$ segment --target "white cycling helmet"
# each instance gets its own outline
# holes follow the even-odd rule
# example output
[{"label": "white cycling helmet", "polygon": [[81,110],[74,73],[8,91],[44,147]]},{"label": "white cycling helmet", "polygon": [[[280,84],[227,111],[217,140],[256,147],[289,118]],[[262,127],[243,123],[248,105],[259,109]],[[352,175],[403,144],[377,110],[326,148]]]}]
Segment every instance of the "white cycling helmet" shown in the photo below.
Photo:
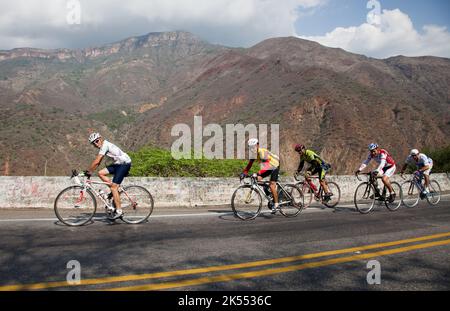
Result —
[{"label": "white cycling helmet", "polygon": [[412,156],[416,156],[420,154],[419,150],[415,149],[413,149],[412,151],[411,149],[410,155]]},{"label": "white cycling helmet", "polygon": [[371,143],[373,144],[370,144],[368,148],[370,152],[371,151],[372,151],[380,147],[379,146],[379,145],[375,143]]},{"label": "white cycling helmet", "polygon": [[99,133],[92,133],[89,137],[89,141],[91,144],[95,142],[98,139],[102,137]]},{"label": "white cycling helmet", "polygon": [[259,145],[259,143],[258,139],[251,139],[248,141],[248,145],[249,147],[253,147],[256,146],[258,143]]}]

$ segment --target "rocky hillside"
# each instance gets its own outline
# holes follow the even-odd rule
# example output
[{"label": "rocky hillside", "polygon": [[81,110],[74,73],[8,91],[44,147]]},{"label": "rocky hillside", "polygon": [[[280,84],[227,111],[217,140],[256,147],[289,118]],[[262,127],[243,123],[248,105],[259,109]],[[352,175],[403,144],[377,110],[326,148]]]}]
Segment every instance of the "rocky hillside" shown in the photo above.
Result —
[{"label": "rocky hillside", "polygon": [[324,157],[334,164],[334,173],[350,173],[365,155],[365,147],[369,142],[377,141],[392,152],[399,162],[411,146],[440,146],[447,143],[450,132],[450,60],[431,57],[411,58],[401,57],[379,60],[349,53],[339,49],[326,48],[316,43],[295,38],[278,38],[266,40],[249,49],[235,49],[209,44],[187,32],[154,33],[101,47],[82,50],[53,50],[17,49],[10,51],[0,51],[0,107],[1,111],[0,140],[0,159],[4,173],[26,175],[43,174],[47,160],[47,174],[64,174],[72,168],[86,166],[95,151],[86,142],[86,136],[92,130],[98,130],[128,149],[136,150],[149,143],[168,148],[174,140],[170,135],[171,126],[178,123],[192,124],[194,115],[202,115],[204,123],[233,124],[280,124],[281,138],[281,154],[284,170],[293,170],[297,163],[296,155],[291,150],[294,143],[302,142],[322,153]]}]

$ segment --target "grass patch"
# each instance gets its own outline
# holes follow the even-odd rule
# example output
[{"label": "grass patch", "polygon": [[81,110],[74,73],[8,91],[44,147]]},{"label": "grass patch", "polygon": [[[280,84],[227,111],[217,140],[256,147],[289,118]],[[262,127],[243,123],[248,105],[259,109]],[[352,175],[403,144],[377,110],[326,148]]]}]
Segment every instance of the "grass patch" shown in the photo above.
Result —
[{"label": "grass patch", "polygon": [[[170,151],[153,147],[145,147],[137,152],[130,152],[129,154],[132,159],[132,167],[130,175],[134,177],[238,177],[248,163],[246,160],[226,160],[188,159],[175,160],[172,156]],[[260,166],[255,162],[251,173],[257,172]]]}]

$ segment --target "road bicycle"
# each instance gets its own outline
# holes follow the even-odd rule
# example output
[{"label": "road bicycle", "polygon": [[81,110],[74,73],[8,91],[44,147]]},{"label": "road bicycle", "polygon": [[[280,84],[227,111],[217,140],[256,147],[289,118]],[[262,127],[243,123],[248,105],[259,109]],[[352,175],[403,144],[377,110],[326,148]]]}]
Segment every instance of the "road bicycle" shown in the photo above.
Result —
[{"label": "road bicycle", "polygon": [[[54,209],[57,217],[64,225],[75,227],[85,225],[91,221],[95,214],[97,209],[97,202],[96,197],[103,203],[106,210],[106,218],[111,221],[115,221],[114,217],[115,213],[115,206],[111,193],[108,195],[102,190],[97,191],[93,185],[101,185],[108,186],[109,184],[104,182],[92,181],[90,177],[83,173],[78,173],[74,170],[71,177],[76,184],[63,190],[58,194],[54,203]],[[152,196],[144,187],[133,185],[123,187],[119,186],[119,192],[123,214],[120,218],[126,223],[131,224],[140,224],[148,220],[153,211],[154,203]]]},{"label": "road bicycle", "polygon": [[[436,180],[430,180],[429,191],[428,195],[423,194],[425,190],[423,174],[414,173],[413,178],[402,183],[403,197],[403,204],[407,207],[412,208],[418,205],[420,200],[427,200],[430,205],[435,206],[440,202],[441,198],[441,188],[439,184]],[[405,178],[402,176],[403,180]]]},{"label": "road bicycle", "polygon": [[312,180],[319,180],[318,176],[306,178],[303,177],[303,181],[300,174],[296,173],[294,176],[295,180],[299,181],[296,185],[301,189],[303,194],[305,198],[305,208],[311,206],[313,198],[318,202],[329,208],[335,208],[339,204],[341,196],[341,191],[339,186],[334,182],[327,182],[330,192],[334,195],[330,196],[327,196],[324,191],[322,187],[319,182],[319,189]]},{"label": "road bicycle", "polygon": [[[258,182],[256,173],[250,177],[245,177],[240,179],[241,184],[247,178],[251,181],[250,182],[246,182],[235,190],[232,196],[231,204],[234,215],[238,218],[245,221],[253,220],[258,217],[261,213],[263,202],[262,198],[264,197],[268,202],[268,207],[271,211],[274,204],[273,197],[270,189],[269,182]],[[279,212],[286,217],[296,217],[304,209],[304,199],[303,194],[299,188],[292,184],[284,185],[277,181],[278,196],[279,198]]]},{"label": "road bicycle", "polygon": [[[368,214],[375,207],[375,202],[379,202],[381,206],[384,203],[387,208],[391,211],[395,211],[399,209],[401,205],[402,201],[402,189],[400,185],[396,182],[390,182],[396,194],[396,198],[392,201],[389,200],[388,190],[386,186],[380,191],[378,184],[378,179],[381,179],[383,177],[378,177],[373,173],[367,173],[365,175],[368,177],[368,181],[360,184],[357,188],[355,192],[354,199],[355,206],[358,211],[362,214]],[[358,173],[356,176],[359,181],[362,181]]]}]

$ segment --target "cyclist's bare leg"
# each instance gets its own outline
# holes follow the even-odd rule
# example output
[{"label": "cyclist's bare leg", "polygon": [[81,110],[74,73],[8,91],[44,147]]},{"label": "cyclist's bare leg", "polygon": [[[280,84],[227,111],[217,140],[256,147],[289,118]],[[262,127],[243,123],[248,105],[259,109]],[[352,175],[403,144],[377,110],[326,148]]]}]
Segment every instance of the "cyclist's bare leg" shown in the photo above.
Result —
[{"label": "cyclist's bare leg", "polygon": [[425,183],[425,189],[429,189],[430,181],[430,176],[425,174],[424,173]]},{"label": "cyclist's bare leg", "polygon": [[390,180],[388,176],[384,176],[383,175],[382,180],[384,184],[388,189],[391,194],[392,192],[393,194],[394,190],[390,182]]},{"label": "cyclist's bare leg", "polygon": [[273,195],[275,205],[276,204],[279,202],[278,199],[277,185],[276,182],[272,181],[270,183],[270,188]]},{"label": "cyclist's bare leg", "polygon": [[120,199],[119,190],[120,185],[113,183],[111,186],[111,192],[112,192],[115,205],[116,209],[121,209],[121,203]]},{"label": "cyclist's bare leg", "polygon": [[321,185],[324,190],[325,194],[326,194],[330,193],[328,185],[325,179],[321,180],[319,180],[320,185]]},{"label": "cyclist's bare leg", "polygon": [[112,184],[111,180],[106,176],[110,174],[108,170],[106,168],[101,170],[100,170],[98,174],[99,178],[104,182],[109,184],[110,185]]}]

